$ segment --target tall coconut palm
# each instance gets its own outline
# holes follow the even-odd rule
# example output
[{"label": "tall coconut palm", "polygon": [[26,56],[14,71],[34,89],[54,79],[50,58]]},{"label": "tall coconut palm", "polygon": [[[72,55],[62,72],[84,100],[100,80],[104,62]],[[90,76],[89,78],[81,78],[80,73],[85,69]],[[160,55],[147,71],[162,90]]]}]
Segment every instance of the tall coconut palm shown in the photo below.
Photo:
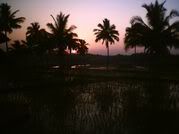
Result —
[{"label": "tall coconut palm", "polygon": [[38,38],[40,30],[40,24],[38,22],[34,22],[30,24],[31,25],[27,27],[26,38],[26,40],[31,40],[38,41]]},{"label": "tall coconut palm", "polygon": [[30,48],[31,46],[31,48],[38,45],[39,43],[40,30],[40,26],[38,22],[34,22],[32,23],[31,24],[31,25],[27,27],[26,38],[27,41],[29,45]]},{"label": "tall coconut palm", "polygon": [[164,7],[165,1],[164,2],[160,4],[159,4],[157,0],[154,4],[152,3],[148,5],[143,3],[142,7],[146,9],[147,13],[146,12],[147,24],[144,22],[140,16],[135,16],[131,19],[130,24],[131,22],[131,27],[127,27],[126,29],[125,40],[125,49],[126,51],[131,48],[133,48],[137,46],[141,46],[144,47],[144,52],[154,55],[165,55],[170,53],[169,48],[173,48],[171,47],[178,48],[179,46],[179,21],[176,21],[171,24],[168,22],[175,17],[179,16],[179,12],[175,10],[173,10],[168,14],[170,15],[166,15],[166,8]]},{"label": "tall coconut palm", "polygon": [[73,50],[77,49],[78,45],[78,37],[77,39],[78,35],[76,33],[70,32],[72,33],[68,33],[67,36],[66,41],[67,39],[67,46],[70,52],[70,56],[72,52],[72,50]]},{"label": "tall coconut palm", "polygon": [[78,45],[78,37],[77,39],[78,35],[76,33],[72,32],[68,33],[67,32],[66,38],[67,39],[65,39],[67,44],[66,44],[68,49],[70,53],[69,62],[70,63],[69,66],[71,64],[72,60],[72,50],[76,50]]},{"label": "tall coconut palm", "polygon": [[[8,39],[8,35],[7,34],[12,32],[14,28],[15,29],[21,28],[21,25],[20,24],[24,22],[25,18],[23,17],[16,17],[16,13],[20,11],[18,10],[14,10],[16,11],[12,12],[11,6],[10,6],[6,3],[2,3],[0,6],[0,30],[5,33],[4,34]],[[6,42],[6,49],[8,52],[8,40],[4,41]]]},{"label": "tall coconut palm", "polygon": [[89,45],[85,40],[81,39],[79,39],[79,44],[77,49],[77,53],[81,55],[85,55],[88,51],[88,49],[87,45]]},{"label": "tall coconut palm", "polygon": [[115,41],[119,41],[119,36],[118,38],[119,34],[117,30],[116,31],[116,26],[113,24],[111,25],[109,20],[108,19],[104,19],[103,22],[103,24],[100,23],[96,26],[98,26],[98,29],[95,29],[93,30],[95,35],[96,35],[96,39],[95,42],[97,42],[101,40],[102,40],[102,44],[105,43],[107,50],[107,68],[108,70],[109,54],[109,43],[112,44],[116,43],[115,42]]},{"label": "tall coconut palm", "polygon": [[77,27],[73,25],[69,27],[67,26],[68,22],[69,15],[66,15],[61,12],[60,13],[60,14],[56,16],[56,20],[51,14],[51,16],[54,21],[54,25],[53,23],[48,23],[47,25],[51,31],[52,36],[53,40],[53,44],[55,45],[54,47],[58,48],[60,53],[64,53],[64,50],[67,48],[68,44],[68,40],[67,42],[68,36],[68,34],[72,32],[72,31]]},{"label": "tall coconut palm", "polygon": [[40,24],[38,22],[35,22],[31,23],[31,26],[28,26],[27,29],[26,36],[27,44],[28,44],[30,48],[34,49],[39,48],[38,52],[44,52],[47,48],[48,50],[48,46],[49,40],[48,40],[50,35],[49,34],[45,29],[40,28]]}]

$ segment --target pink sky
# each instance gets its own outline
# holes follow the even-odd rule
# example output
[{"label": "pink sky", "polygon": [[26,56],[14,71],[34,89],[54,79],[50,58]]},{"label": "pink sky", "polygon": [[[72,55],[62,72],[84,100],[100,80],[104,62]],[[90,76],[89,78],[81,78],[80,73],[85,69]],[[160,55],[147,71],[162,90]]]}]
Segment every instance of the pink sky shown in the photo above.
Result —
[{"label": "pink sky", "polygon": [[[85,39],[90,45],[89,48],[89,53],[100,54],[106,55],[106,50],[105,45],[102,45],[101,42],[97,43],[94,42],[95,38],[93,31],[94,28],[97,28],[97,24],[102,22],[103,19],[106,18],[110,19],[111,24],[115,24],[117,29],[120,34],[120,41],[110,46],[110,55],[119,54],[129,54],[134,52],[132,50],[126,53],[124,50],[124,45],[123,40],[125,32],[126,26],[130,26],[129,22],[132,16],[138,15],[144,18],[146,11],[140,6],[145,3],[150,3],[156,0],[1,0],[1,2],[5,2],[12,6],[13,10],[19,9],[21,11],[16,15],[26,17],[26,21],[22,24],[22,28],[18,30],[14,30],[14,31],[11,35],[12,39],[25,39],[25,35],[26,29],[30,24],[32,22],[40,22],[41,28],[45,28],[48,32],[46,25],[49,22],[53,22],[52,18],[50,17],[51,13],[54,17],[61,12],[60,11],[66,14],[70,14],[69,21],[68,25],[77,25],[77,29],[74,31],[78,34],[79,38]],[[172,9],[179,9],[179,0],[168,0],[164,6],[170,11]],[[164,0],[159,0],[160,3]]]}]

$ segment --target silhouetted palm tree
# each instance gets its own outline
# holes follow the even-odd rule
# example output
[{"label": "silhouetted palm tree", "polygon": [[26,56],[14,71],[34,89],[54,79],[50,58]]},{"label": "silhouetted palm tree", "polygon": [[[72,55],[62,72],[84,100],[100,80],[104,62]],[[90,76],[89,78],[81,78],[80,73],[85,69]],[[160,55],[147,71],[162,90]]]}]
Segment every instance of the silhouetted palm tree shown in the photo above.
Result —
[{"label": "silhouetted palm tree", "polygon": [[32,25],[30,26],[28,26],[27,29],[26,35],[26,39],[30,45],[31,47],[39,45],[39,42],[40,38],[39,40],[41,32],[40,26],[38,22],[34,22],[30,24]]},{"label": "silhouetted palm tree", "polygon": [[60,14],[56,16],[56,20],[51,14],[52,19],[53,17],[54,23],[55,24],[49,23],[47,25],[51,31],[52,32],[52,36],[53,44],[55,45],[54,47],[59,49],[60,54],[61,53],[64,53],[64,50],[67,48],[68,44],[68,39],[69,35],[67,34],[69,34],[77,27],[73,25],[69,27],[67,27],[67,26],[69,15],[66,15],[61,12],[60,13]]},{"label": "silhouetted palm tree", "polygon": [[34,22],[30,24],[32,25],[27,27],[26,38],[27,41],[30,42],[30,45],[34,45],[38,44],[39,40],[40,26],[38,22]]},{"label": "silhouetted palm tree", "polygon": [[67,36],[67,45],[70,52],[70,56],[71,55],[71,51],[77,49],[78,45],[78,37],[77,39],[78,35],[76,33],[70,32],[72,33],[68,33]]},{"label": "silhouetted palm tree", "polygon": [[[11,7],[6,3],[2,3],[0,6],[0,30],[5,33],[4,34],[8,39],[7,33],[10,33],[14,30],[12,29],[16,29],[21,28],[21,25],[20,24],[24,22],[25,18],[24,17],[20,17],[16,18],[16,16],[15,16],[18,11],[19,13],[19,10],[15,10],[13,13]],[[6,42],[6,49],[8,52],[8,40],[4,41]]]},{"label": "silhouetted palm tree", "polygon": [[88,51],[88,47],[86,46],[90,44],[86,43],[86,41],[82,39],[79,39],[79,44],[77,49],[77,53],[81,55],[85,55]]},{"label": "silhouetted palm tree", "polygon": [[101,40],[102,40],[102,44],[105,43],[107,50],[107,57],[108,55],[107,62],[107,70],[108,68],[108,64],[109,60],[108,62],[109,54],[109,43],[112,44],[116,42],[114,41],[119,41],[119,36],[118,38],[119,34],[117,30],[116,31],[116,26],[113,24],[111,25],[109,20],[108,19],[104,19],[103,22],[103,24],[100,23],[97,25],[99,29],[94,29],[93,31],[95,32],[96,38],[95,42],[97,42]]},{"label": "silhouetted palm tree", "polygon": [[147,24],[144,22],[140,16],[135,16],[131,19],[130,24],[131,22],[131,27],[126,28],[125,43],[125,49],[128,50],[129,48],[133,48],[137,46],[141,46],[145,49],[144,51],[149,54],[160,55],[165,55],[170,53],[169,48],[175,47],[173,48],[175,48],[179,47],[179,21],[177,21],[171,24],[169,22],[173,17],[179,16],[179,12],[175,10],[172,10],[168,16],[166,16],[166,9],[164,6],[165,2],[159,4],[157,0],[154,5],[153,3],[149,4],[150,5],[145,4],[141,6],[147,10],[146,18],[148,23]]},{"label": "silhouetted palm tree", "polygon": [[48,32],[47,33],[45,29],[41,29],[39,24],[38,22],[34,22],[30,24],[32,25],[28,27],[27,28],[26,36],[27,44],[28,44],[30,48],[35,49],[39,48],[38,49],[38,52],[41,52],[39,53],[43,52],[48,49],[49,42],[49,38],[50,34]]},{"label": "silhouetted palm tree", "polygon": [[72,60],[72,50],[76,50],[78,46],[78,37],[77,39],[78,35],[76,33],[70,32],[71,33],[67,33],[65,41],[67,44],[66,44],[68,49],[70,53],[69,62],[70,63],[69,66],[71,64]]}]

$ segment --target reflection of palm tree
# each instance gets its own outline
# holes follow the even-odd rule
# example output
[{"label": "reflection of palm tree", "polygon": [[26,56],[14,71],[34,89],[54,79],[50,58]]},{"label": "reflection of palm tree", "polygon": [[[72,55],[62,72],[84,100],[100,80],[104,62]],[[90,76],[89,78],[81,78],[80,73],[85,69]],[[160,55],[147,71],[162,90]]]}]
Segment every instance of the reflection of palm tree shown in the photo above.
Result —
[{"label": "reflection of palm tree", "polygon": [[[97,42],[101,40],[102,40],[102,44],[103,43],[105,42],[107,50],[107,55],[109,59],[109,43],[112,44],[116,41],[114,40],[119,41],[119,39],[118,34],[119,36],[118,30],[117,32],[115,25],[113,24],[114,25],[110,25],[110,21],[108,19],[104,19],[103,22],[103,24],[99,23],[98,25],[99,29],[95,29],[92,31],[94,31],[96,36],[96,40],[95,41]],[[107,60],[107,69],[108,67],[108,58]]]},{"label": "reflection of palm tree", "polygon": [[[11,7],[6,3],[2,3],[0,6],[0,29],[3,33],[4,31],[4,33],[7,38],[7,33],[11,33],[13,30],[14,29],[21,28],[21,27],[20,23],[24,22],[25,18],[24,17],[20,17],[16,18],[16,16],[15,16],[18,11],[19,13],[19,10],[17,10],[13,12],[11,11]],[[7,41],[9,40],[4,41],[6,42],[6,49],[8,52],[8,45]]]},{"label": "reflection of palm tree", "polygon": [[152,3],[149,5],[144,4],[142,7],[144,7],[147,11],[146,17],[148,22],[148,25],[143,21],[141,17],[137,16],[133,17],[131,21],[130,20],[131,26],[126,29],[125,42],[125,49],[128,50],[129,48],[133,48],[137,46],[141,46],[145,47],[145,52],[151,54],[155,54],[162,55],[169,54],[169,46],[170,48],[174,47],[177,48],[179,43],[179,34],[178,36],[179,28],[179,22],[177,21],[170,25],[169,20],[177,16],[179,16],[179,12],[175,11],[177,10],[172,10],[168,16],[164,15],[166,14],[166,10],[164,7],[164,2],[160,4],[156,0],[155,4]]},{"label": "reflection of palm tree", "polygon": [[82,39],[79,39],[79,44],[77,49],[77,53],[81,55],[85,55],[88,51],[88,47],[86,46],[90,44],[86,43],[86,41]]},{"label": "reflection of palm tree", "polygon": [[67,26],[69,15],[66,15],[61,12],[58,16],[57,14],[56,20],[51,14],[52,19],[53,17],[54,23],[55,24],[49,23],[47,25],[51,31],[52,33],[53,45],[54,43],[55,47],[59,49],[59,52],[64,53],[64,51],[67,47],[68,46],[68,42],[67,39],[68,39],[67,35],[71,33],[71,32],[77,27],[73,25],[68,28]]}]

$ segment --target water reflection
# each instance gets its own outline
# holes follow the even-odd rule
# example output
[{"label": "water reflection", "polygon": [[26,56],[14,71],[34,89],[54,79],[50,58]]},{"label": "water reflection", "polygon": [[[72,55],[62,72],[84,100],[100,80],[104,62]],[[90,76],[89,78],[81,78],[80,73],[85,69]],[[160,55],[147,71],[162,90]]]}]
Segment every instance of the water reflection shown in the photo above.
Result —
[{"label": "water reflection", "polygon": [[[6,95],[8,96],[1,95],[0,106],[8,111],[9,109],[13,110],[14,105],[19,111],[11,116],[23,119],[23,124],[18,124],[15,128],[27,133],[71,133],[81,133],[88,134],[86,133],[106,134],[115,134],[119,133],[124,134],[133,134],[137,133],[146,134],[152,133],[163,134],[173,133],[178,130],[178,126],[177,122],[179,121],[178,111],[179,107],[179,84],[174,82],[166,81],[162,81],[158,79],[154,80],[147,81],[133,80],[123,80],[103,82],[93,83],[86,85],[79,85],[75,87],[66,87],[55,90],[50,90],[47,92],[36,92],[29,94],[28,92],[24,93],[17,93]],[[6,119],[8,120],[11,115],[6,114],[1,111],[1,115],[5,115],[3,120],[1,120],[1,125]],[[13,125],[6,126],[7,129],[13,126]],[[2,105],[6,104],[7,109]],[[18,116],[20,115],[26,114],[23,116]]]},{"label": "water reflection", "polygon": [[76,69],[83,68],[90,67],[90,64],[86,64],[82,65],[78,64],[80,65],[73,65],[72,64],[71,69]]},{"label": "water reflection", "polygon": [[[107,70],[107,67],[103,66],[99,66],[97,67],[90,67],[87,69],[94,70]],[[117,70],[117,67],[108,67],[109,70]]]},{"label": "water reflection", "polygon": [[[73,65],[69,68],[73,69],[77,69],[84,68],[92,70],[106,70],[106,68],[107,70],[106,66],[93,66],[89,64],[76,64],[78,65]],[[53,70],[59,69],[64,67],[57,65],[53,65],[55,66],[51,66],[50,69],[55,69]],[[111,70],[117,70],[117,67],[111,66],[107,69]],[[141,67],[137,68],[140,69],[144,69]]]},{"label": "water reflection", "polygon": [[57,65],[50,67],[53,69],[59,69],[61,67]]}]

